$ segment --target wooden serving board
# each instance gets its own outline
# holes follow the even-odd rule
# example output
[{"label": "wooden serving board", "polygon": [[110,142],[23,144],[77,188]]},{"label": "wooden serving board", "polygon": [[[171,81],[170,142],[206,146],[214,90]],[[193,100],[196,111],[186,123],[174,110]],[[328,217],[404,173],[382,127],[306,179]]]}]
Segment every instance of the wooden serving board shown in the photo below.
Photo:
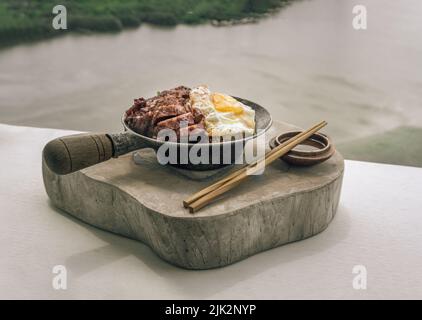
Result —
[{"label": "wooden serving board", "polygon": [[[218,173],[199,179],[197,173],[194,180],[174,168],[158,164],[155,160],[155,154],[150,150],[141,150],[140,155],[145,158],[145,164],[135,164],[131,155],[120,157],[68,175],[60,176],[51,172],[43,160],[43,173],[45,188],[53,204],[72,215],[96,227],[138,240],[148,245],[163,259],[178,266],[190,269],[204,269],[224,266],[271,248],[310,237],[324,230],[332,220],[336,212],[340,196],[344,165],[343,157],[337,152],[327,161],[312,167],[292,167],[280,160],[267,167],[263,175],[253,176],[219,200],[195,214],[190,214],[182,205],[183,199],[220,178]],[[275,122],[267,134],[268,139],[280,133],[298,128],[285,123]]]}]

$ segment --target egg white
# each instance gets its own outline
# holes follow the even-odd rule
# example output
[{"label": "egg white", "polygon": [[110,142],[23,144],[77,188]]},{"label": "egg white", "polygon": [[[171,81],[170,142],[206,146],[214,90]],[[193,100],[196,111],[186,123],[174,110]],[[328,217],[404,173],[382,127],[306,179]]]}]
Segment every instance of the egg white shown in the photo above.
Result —
[{"label": "egg white", "polygon": [[[192,89],[190,93],[190,101],[193,108],[196,108],[204,114],[205,118],[205,126],[209,135],[213,137],[250,136],[254,134],[255,130],[255,111],[248,106],[230,97],[230,96],[219,93],[211,93],[207,86],[202,85]],[[218,100],[223,100],[224,108],[220,108],[220,104],[217,109],[213,101],[217,94]]]}]

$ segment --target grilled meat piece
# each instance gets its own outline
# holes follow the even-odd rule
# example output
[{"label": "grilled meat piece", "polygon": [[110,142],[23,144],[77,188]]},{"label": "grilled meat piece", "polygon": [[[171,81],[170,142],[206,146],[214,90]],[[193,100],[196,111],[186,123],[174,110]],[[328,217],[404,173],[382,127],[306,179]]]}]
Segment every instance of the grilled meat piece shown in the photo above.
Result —
[{"label": "grilled meat piece", "polygon": [[156,125],[160,122],[167,119],[171,119],[180,115],[186,114],[188,112],[184,106],[178,105],[164,105],[162,106],[158,107],[154,114],[152,120],[152,125]]},{"label": "grilled meat piece", "polygon": [[184,86],[180,86],[176,88],[160,92],[157,96],[147,99],[141,98],[135,99],[132,107],[126,111],[125,121],[128,126],[137,133],[151,137],[156,138],[159,131],[163,129],[171,129],[175,131],[178,137],[180,137],[180,128],[183,121],[187,121],[188,133],[194,129],[204,129],[204,116],[200,111],[192,108],[190,104],[190,96],[189,98],[190,89]]},{"label": "grilled meat piece", "polygon": [[154,127],[154,132],[152,136],[157,137],[160,130],[169,129],[170,129],[176,132],[177,136],[179,136],[181,129],[185,128],[185,131],[187,127],[195,124],[194,119],[192,113],[189,112],[175,117],[164,120],[160,122]]}]

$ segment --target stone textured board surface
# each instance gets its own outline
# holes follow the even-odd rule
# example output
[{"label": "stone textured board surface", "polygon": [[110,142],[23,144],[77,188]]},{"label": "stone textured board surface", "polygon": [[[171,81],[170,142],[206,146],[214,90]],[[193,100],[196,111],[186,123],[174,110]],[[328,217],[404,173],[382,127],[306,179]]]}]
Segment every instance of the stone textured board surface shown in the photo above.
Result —
[{"label": "stone textured board surface", "polygon": [[[265,250],[291,242],[304,239],[323,231],[332,220],[336,212],[340,195],[345,161],[337,151],[330,160],[309,168],[292,167],[279,160],[267,167],[263,175],[253,176],[217,201],[193,215],[183,208],[182,200],[221,177],[217,174],[202,180],[190,179],[176,169],[158,164],[154,159],[154,153],[148,150],[142,150],[140,155],[145,158],[145,165],[135,164],[131,154],[68,175],[60,176],[53,174],[43,162],[43,175],[46,191],[55,206],[92,225],[146,243],[162,258],[171,263],[189,269],[204,269],[224,266]],[[282,132],[297,129],[293,126],[279,122],[275,122],[267,134],[268,138]]]}]

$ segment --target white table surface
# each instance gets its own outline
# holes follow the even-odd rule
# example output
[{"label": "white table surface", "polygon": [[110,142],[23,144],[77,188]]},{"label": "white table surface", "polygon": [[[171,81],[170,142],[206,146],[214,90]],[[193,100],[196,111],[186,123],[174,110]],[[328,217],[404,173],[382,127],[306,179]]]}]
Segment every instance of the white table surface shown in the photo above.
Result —
[{"label": "white table surface", "polygon": [[[41,151],[46,142],[69,131],[0,125],[1,170],[0,199],[0,298],[95,299],[99,298],[178,299],[253,299],[340,298],[361,299],[384,298],[422,298],[422,169],[417,168],[347,161],[341,199],[337,215],[326,231],[312,238],[270,250],[224,268],[202,271],[183,270],[161,260],[144,244],[99,230],[75,219],[51,207],[43,186],[41,171]],[[66,290],[54,290],[52,284],[54,265],[64,265],[67,270],[68,286]],[[367,290],[355,290],[351,284],[356,275],[351,272],[355,265],[365,265],[367,272]]]}]

